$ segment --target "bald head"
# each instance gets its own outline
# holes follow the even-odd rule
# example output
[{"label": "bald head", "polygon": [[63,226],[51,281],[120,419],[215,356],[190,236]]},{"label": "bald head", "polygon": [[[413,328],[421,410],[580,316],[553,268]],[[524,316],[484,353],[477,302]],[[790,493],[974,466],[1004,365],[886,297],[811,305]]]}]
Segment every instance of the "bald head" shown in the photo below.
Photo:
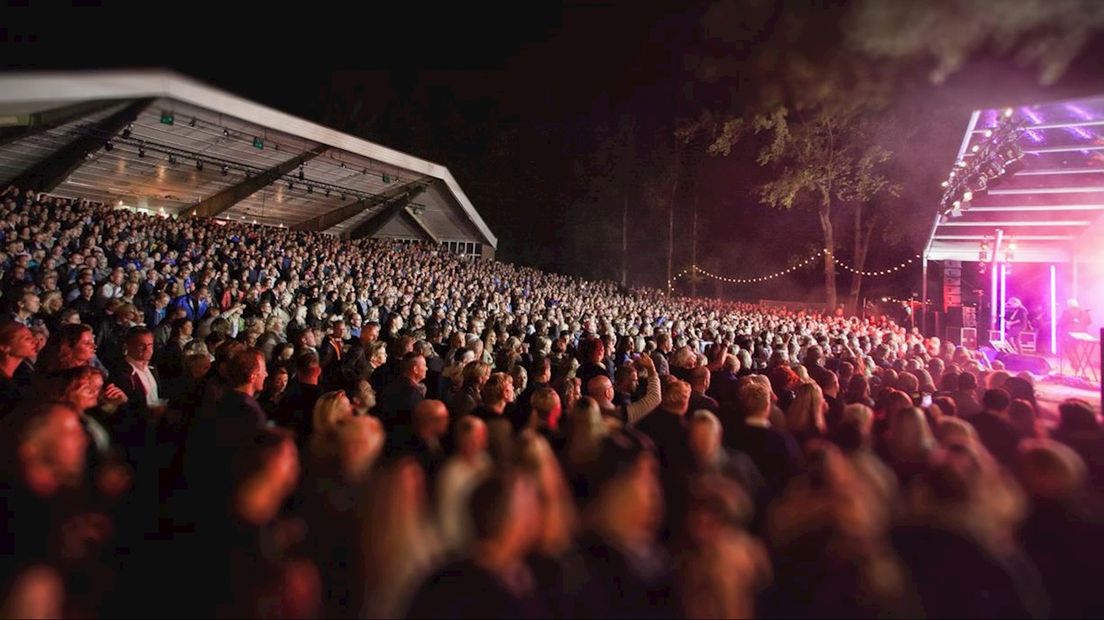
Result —
[{"label": "bald head", "polygon": [[612,401],[613,395],[613,384],[607,376],[603,375],[598,375],[589,380],[587,386],[587,395],[601,402],[608,401]]},{"label": "bald head", "polygon": [[697,366],[690,371],[690,384],[694,392],[703,393],[709,388],[711,375],[710,370],[705,366]]},{"label": "bald head", "polygon": [[429,437],[440,438],[448,431],[448,414],[446,406],[442,401],[430,399],[424,399],[417,404],[413,412],[413,424],[415,433],[422,437]]}]

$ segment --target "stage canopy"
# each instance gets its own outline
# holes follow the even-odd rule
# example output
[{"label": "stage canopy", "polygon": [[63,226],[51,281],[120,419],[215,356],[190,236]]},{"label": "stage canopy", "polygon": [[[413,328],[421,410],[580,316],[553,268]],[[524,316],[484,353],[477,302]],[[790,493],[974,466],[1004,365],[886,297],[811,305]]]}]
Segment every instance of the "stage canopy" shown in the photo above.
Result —
[{"label": "stage canopy", "polygon": [[216,217],[356,237],[369,236],[453,242],[465,252],[491,254],[498,242],[447,168],[260,105],[168,72],[125,71],[118,72],[0,74],[0,187],[14,183],[20,188],[163,213]]},{"label": "stage canopy", "polygon": [[[992,259],[992,249],[999,246],[1002,262],[1067,263],[1082,260],[1079,255],[1104,241],[1104,96],[1003,109],[980,110],[973,112],[954,167],[958,174],[949,177],[950,192],[965,175],[974,174],[969,183],[955,195],[945,196],[946,204],[933,225],[925,253],[926,260],[986,261]],[[1014,145],[996,143],[1003,126],[1015,127]],[[961,203],[958,209],[949,208],[956,199]],[[974,191],[963,200],[964,189]]]}]

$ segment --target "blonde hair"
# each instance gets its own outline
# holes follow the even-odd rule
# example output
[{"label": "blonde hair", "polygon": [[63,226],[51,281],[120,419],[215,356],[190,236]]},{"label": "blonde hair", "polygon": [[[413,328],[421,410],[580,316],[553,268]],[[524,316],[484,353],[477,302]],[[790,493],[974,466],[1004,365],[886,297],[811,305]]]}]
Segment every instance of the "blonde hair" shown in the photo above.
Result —
[{"label": "blonde hair", "polygon": [[330,430],[335,430],[339,424],[351,416],[351,411],[341,408],[341,402],[343,398],[348,402],[344,390],[335,390],[321,395],[313,408],[312,417],[313,428],[315,434]]},{"label": "blonde hair", "polygon": [[785,413],[787,429],[790,434],[808,432],[816,430],[824,431],[823,410],[824,400],[821,388],[815,383],[809,382],[800,384],[795,391],[795,396]]}]

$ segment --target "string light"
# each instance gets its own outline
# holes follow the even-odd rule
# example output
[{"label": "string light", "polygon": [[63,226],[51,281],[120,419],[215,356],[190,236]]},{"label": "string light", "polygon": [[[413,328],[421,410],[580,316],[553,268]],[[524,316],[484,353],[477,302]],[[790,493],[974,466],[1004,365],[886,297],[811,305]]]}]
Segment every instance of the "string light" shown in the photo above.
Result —
[{"label": "string light", "polygon": [[[668,291],[673,290],[674,282],[691,273],[699,274],[723,282],[733,284],[748,284],[759,283],[775,279],[811,265],[817,264],[817,259],[823,256],[832,254],[831,250],[822,249],[785,269],[756,277],[741,278],[727,277],[712,273],[696,265],[691,265],[672,277],[667,283]],[[894,274],[908,267],[921,257],[919,253],[894,267],[879,270],[866,271],[855,269],[838,258],[834,259],[836,265],[852,273],[866,277],[873,277]]]}]

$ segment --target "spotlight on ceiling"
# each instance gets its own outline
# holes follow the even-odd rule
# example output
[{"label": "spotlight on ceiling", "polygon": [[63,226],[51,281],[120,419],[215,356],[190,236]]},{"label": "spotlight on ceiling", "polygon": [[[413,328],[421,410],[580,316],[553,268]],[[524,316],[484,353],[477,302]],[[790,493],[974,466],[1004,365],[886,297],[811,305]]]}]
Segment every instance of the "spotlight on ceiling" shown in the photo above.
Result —
[{"label": "spotlight on ceiling", "polygon": [[230,132],[229,129],[225,128],[223,130],[223,135],[224,137],[228,137],[230,136]]},{"label": "spotlight on ceiling", "polygon": [[144,158],[146,154],[146,152],[144,148],[143,147],[139,147],[138,153],[138,157],[140,158]]},{"label": "spotlight on ceiling", "polygon": [[167,159],[169,164],[172,165],[176,164],[177,162],[175,155],[171,154],[169,154]]},{"label": "spotlight on ceiling", "polygon": [[204,166],[204,165],[202,160],[196,160],[196,164],[195,164],[197,172],[198,171],[202,171]]},{"label": "spotlight on ceiling", "polygon": [[133,123],[129,123],[126,128],[125,127],[121,133],[121,137],[124,139],[128,139],[132,133]]},{"label": "spotlight on ceiling", "polygon": [[330,189],[327,188],[324,193],[326,197],[329,197],[331,192]]},{"label": "spotlight on ceiling", "polygon": [[221,166],[221,174],[225,176],[229,173],[229,167],[225,164]]},{"label": "spotlight on ceiling", "polygon": [[196,118],[193,117],[190,121],[189,123],[189,127],[195,128],[197,126],[197,122]]},{"label": "spotlight on ceiling", "polygon": [[313,187],[312,185],[308,185],[307,188],[307,192],[308,194],[312,194],[313,192]]},{"label": "spotlight on ceiling", "polygon": [[114,146],[112,142],[108,141],[106,141],[104,147],[105,151],[110,152],[113,150]]}]

